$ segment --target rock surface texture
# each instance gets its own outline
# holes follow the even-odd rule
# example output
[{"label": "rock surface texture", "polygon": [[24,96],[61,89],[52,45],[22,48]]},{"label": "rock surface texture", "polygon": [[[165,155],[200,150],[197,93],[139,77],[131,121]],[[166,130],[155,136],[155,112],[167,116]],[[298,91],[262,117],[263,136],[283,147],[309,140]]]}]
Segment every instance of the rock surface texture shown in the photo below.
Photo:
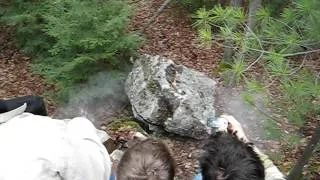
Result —
[{"label": "rock surface texture", "polygon": [[158,56],[142,55],[135,60],[133,68],[127,79],[125,84],[126,92],[131,103],[134,116],[139,120],[148,123],[150,128],[154,130],[160,129],[174,134],[200,139],[204,138],[207,134],[208,120],[215,116],[214,101],[216,82],[201,73],[181,65],[176,65],[173,61]]}]

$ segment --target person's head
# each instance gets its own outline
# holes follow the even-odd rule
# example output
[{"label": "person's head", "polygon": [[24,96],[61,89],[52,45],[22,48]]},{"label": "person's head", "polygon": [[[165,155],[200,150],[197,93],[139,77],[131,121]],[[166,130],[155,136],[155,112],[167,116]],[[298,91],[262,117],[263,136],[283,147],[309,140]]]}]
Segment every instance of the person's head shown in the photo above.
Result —
[{"label": "person's head", "polygon": [[120,161],[117,170],[117,180],[174,180],[175,168],[174,160],[172,157],[169,150],[166,145],[162,142],[158,140],[151,139],[147,139],[135,145],[127,150]]},{"label": "person's head", "polygon": [[203,179],[204,180],[264,180],[265,175],[264,172],[264,167],[261,160],[255,152],[250,144],[240,141],[235,137],[230,134],[226,133],[218,133],[210,137],[208,141],[203,148],[204,152],[200,158],[200,163]]}]

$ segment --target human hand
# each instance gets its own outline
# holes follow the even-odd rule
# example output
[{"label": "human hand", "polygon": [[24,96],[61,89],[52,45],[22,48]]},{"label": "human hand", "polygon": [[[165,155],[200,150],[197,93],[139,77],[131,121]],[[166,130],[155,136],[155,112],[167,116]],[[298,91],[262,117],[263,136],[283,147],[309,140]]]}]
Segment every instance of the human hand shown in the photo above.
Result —
[{"label": "human hand", "polygon": [[233,116],[229,115],[221,115],[220,117],[225,119],[229,122],[228,123],[227,131],[235,136],[241,141],[245,142],[245,143],[249,142],[248,138],[246,137],[244,132],[241,126],[241,125]]}]

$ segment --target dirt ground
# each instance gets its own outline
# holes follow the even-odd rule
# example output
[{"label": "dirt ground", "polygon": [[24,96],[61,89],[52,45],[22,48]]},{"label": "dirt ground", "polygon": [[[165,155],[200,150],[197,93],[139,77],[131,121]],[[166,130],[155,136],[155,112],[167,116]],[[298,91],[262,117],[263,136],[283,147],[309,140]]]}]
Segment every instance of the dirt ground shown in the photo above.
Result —
[{"label": "dirt ground", "polygon": [[[153,25],[148,28],[144,34],[146,42],[139,50],[140,53],[156,54],[167,57],[178,63],[202,72],[211,77],[219,62],[222,56],[222,48],[214,44],[211,48],[201,48],[198,44],[197,33],[192,27],[191,18],[184,18],[190,16],[185,12],[171,6],[158,17]],[[46,96],[48,93],[56,91],[54,85],[46,84],[41,77],[33,75],[31,71],[31,58],[23,54],[19,49],[16,44],[14,36],[15,32],[13,28],[3,27],[0,30],[0,98],[7,98],[26,95],[39,95]],[[165,137],[161,135],[153,135],[163,139],[169,146],[172,151],[177,164],[177,176],[181,179],[192,179],[195,171],[199,168],[198,161],[199,150],[203,142],[193,140],[174,137]],[[135,6],[135,12],[130,25],[130,31],[138,31],[156,11],[159,6],[163,3],[163,0],[141,1],[131,1]],[[277,142],[266,141],[261,137],[256,139],[251,135],[252,139],[262,146],[261,148],[268,149],[275,152],[284,152],[285,158],[280,160],[275,161],[285,173],[288,169],[300,155],[304,147],[298,147],[293,151],[289,152],[284,149],[280,149],[282,145]],[[130,118],[130,108],[125,104],[111,105],[106,108],[96,111],[108,114],[97,117],[103,122],[114,118]],[[229,98],[222,98],[219,111],[232,113],[232,109],[242,105],[243,101],[239,100],[239,89],[231,92],[232,96],[224,95]],[[128,135],[129,129],[115,130],[108,126],[108,130],[113,139],[127,141],[129,137]],[[243,121],[249,125],[244,129],[252,127],[250,124],[257,124],[255,117],[259,116],[251,109],[233,114],[238,118],[242,119],[249,114],[255,121]],[[47,99],[47,107],[50,115],[54,115],[59,107],[51,101]],[[313,159],[309,164],[320,167],[320,152],[316,152]],[[261,133],[261,125],[256,125],[254,133]],[[306,131],[318,122],[311,122]],[[314,175],[315,178],[320,177],[319,173]]]}]

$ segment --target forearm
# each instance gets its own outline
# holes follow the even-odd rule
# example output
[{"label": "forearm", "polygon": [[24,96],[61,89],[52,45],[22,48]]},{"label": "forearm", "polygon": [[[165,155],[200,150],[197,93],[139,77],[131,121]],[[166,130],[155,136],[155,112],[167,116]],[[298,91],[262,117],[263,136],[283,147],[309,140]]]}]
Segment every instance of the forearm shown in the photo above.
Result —
[{"label": "forearm", "polygon": [[262,153],[258,148],[254,146],[253,148],[254,150],[258,155],[263,163],[265,170],[265,180],[283,180],[287,179],[285,177],[280,171],[269,158],[266,154]]}]

